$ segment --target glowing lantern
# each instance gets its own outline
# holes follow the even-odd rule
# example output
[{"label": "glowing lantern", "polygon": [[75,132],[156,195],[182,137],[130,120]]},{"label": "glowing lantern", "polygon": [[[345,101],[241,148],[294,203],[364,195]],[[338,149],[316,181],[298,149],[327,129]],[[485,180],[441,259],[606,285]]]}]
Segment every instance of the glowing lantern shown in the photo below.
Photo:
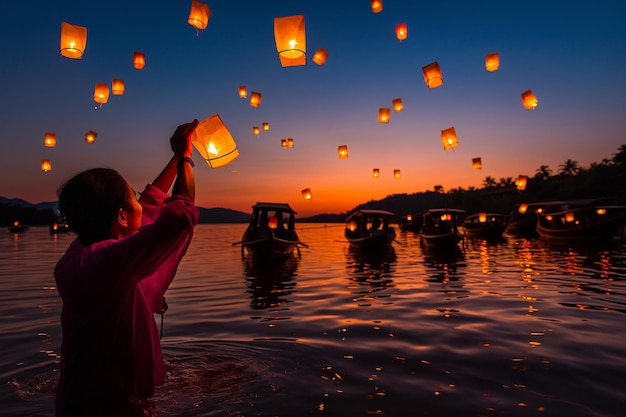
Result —
[{"label": "glowing lantern", "polygon": [[395,112],[401,112],[403,109],[403,103],[401,98],[397,98],[392,100],[392,105]]},{"label": "glowing lantern", "polygon": [[244,99],[247,98],[247,90],[245,85],[241,85],[243,86],[239,86],[238,89],[239,97]]},{"label": "glowing lantern", "polygon": [[396,35],[398,39],[398,40],[402,41],[406,39],[408,35],[408,29],[406,23],[401,23],[396,25]]},{"label": "glowing lantern", "polygon": [[306,64],[306,41],[304,15],[295,15],[293,16],[279,17],[274,19],[274,31],[276,47],[279,54],[280,62],[283,67],[290,66],[298,66]]},{"label": "glowing lantern", "polygon": [[536,97],[531,90],[527,90],[521,94],[521,99],[524,107],[528,110],[533,110],[537,107],[538,103],[538,101]]},{"label": "glowing lantern", "polygon": [[135,69],[141,70],[144,68],[145,64],[145,56],[143,53],[139,52],[134,52],[133,57],[133,64]]},{"label": "glowing lantern", "polygon": [[239,156],[237,146],[232,136],[218,114],[216,114],[199,123],[194,132],[192,141],[197,150],[206,161],[210,167],[215,168],[228,164]]},{"label": "glowing lantern", "polygon": [[515,184],[518,190],[523,190],[526,188],[528,177],[525,175],[519,175],[517,181],[516,179]]},{"label": "glowing lantern", "polygon": [[393,172],[394,176],[394,178],[399,179],[401,176],[401,171],[399,169],[395,169]]},{"label": "glowing lantern", "polygon": [[479,222],[481,223],[485,223],[487,220],[487,214],[485,212],[481,212],[480,214],[479,212]]},{"label": "glowing lantern", "polygon": [[268,224],[269,228],[274,229],[276,229],[278,225],[278,218],[274,216],[273,216],[268,219]]},{"label": "glowing lantern", "polygon": [[406,218],[408,221],[412,221],[412,215],[410,214],[409,213],[406,217]]},{"label": "glowing lantern", "polygon": [[553,216],[551,215],[546,215],[546,220],[551,221],[553,220]]},{"label": "glowing lantern", "polygon": [[43,159],[41,163],[41,169],[45,172],[47,172],[51,170],[51,164],[50,160]]},{"label": "glowing lantern", "polygon": [[289,148],[293,148],[294,146],[294,140],[292,138],[288,138],[287,141],[287,147]]},{"label": "glowing lantern", "polygon": [[490,53],[486,54],[486,60],[485,62],[486,70],[492,72],[498,70],[500,64],[499,53],[495,52],[496,53]]},{"label": "glowing lantern", "polygon": [[374,168],[372,174],[373,178],[379,178],[380,174],[380,170],[378,168]]},{"label": "glowing lantern", "polygon": [[97,133],[93,131],[88,131],[85,135],[85,142],[89,143],[90,144],[94,143],[97,137]]},{"label": "glowing lantern", "polygon": [[389,123],[390,115],[390,109],[388,108],[379,108],[378,117],[379,124],[380,123]]},{"label": "glowing lantern", "polygon": [[596,212],[598,215],[602,215],[606,214],[606,209],[604,208],[598,208],[596,211]]},{"label": "glowing lantern", "polygon": [[478,158],[474,158],[472,159],[472,163],[473,169],[477,170],[481,170],[482,168],[482,164],[481,159],[479,156]]},{"label": "glowing lantern", "polygon": [[107,84],[105,83],[96,83],[94,93],[94,101],[101,104],[107,103],[109,96],[109,88]]},{"label": "glowing lantern", "polygon": [[188,19],[188,23],[196,29],[197,33],[199,33],[199,30],[203,30],[207,27],[209,19],[211,15],[211,11],[207,5],[197,0],[192,0],[191,8]]},{"label": "glowing lantern", "polygon": [[451,221],[452,219],[452,215],[448,213],[444,214],[442,214],[440,218],[441,218],[442,221]]},{"label": "glowing lantern", "polygon": [[270,127],[269,129],[269,123],[267,122],[263,122],[262,125],[263,130],[265,131],[269,131]]},{"label": "glowing lantern", "polygon": [[340,159],[347,159],[348,157],[348,149],[347,145],[342,145],[338,146],[338,155]]},{"label": "glowing lantern", "polygon": [[574,213],[570,212],[568,212],[565,214],[565,218],[566,222],[573,222],[575,219],[575,217]]},{"label": "glowing lantern", "polygon": [[281,139],[281,147],[283,148],[287,148],[288,146],[287,139]]},{"label": "glowing lantern", "polygon": [[114,95],[123,95],[125,91],[125,87],[124,80],[120,79],[113,79],[112,82],[112,86],[111,90]]},{"label": "glowing lantern", "polygon": [[87,28],[85,27],[74,25],[64,22],[62,22],[61,27],[60,54],[63,56],[74,59],[81,59],[86,46],[87,36]]},{"label": "glowing lantern", "polygon": [[259,107],[260,103],[261,105],[262,98],[262,94],[257,92],[251,92],[250,101],[250,105],[253,107]]},{"label": "glowing lantern", "polygon": [[371,0],[371,8],[374,13],[378,13],[382,11],[383,9],[383,1],[381,0]]},{"label": "glowing lantern", "polygon": [[355,220],[351,220],[348,226],[348,227],[351,232],[354,232],[357,228],[357,224]]},{"label": "glowing lantern", "polygon": [[254,126],[252,129],[252,131],[254,135],[258,135],[260,132],[260,130],[258,126]]},{"label": "glowing lantern", "polygon": [[309,188],[305,188],[307,189],[303,189],[301,192],[304,199],[309,200],[312,198],[311,189]]},{"label": "glowing lantern", "polygon": [[441,70],[437,61],[432,63],[422,68],[424,76],[424,80],[427,86],[432,89],[443,85],[443,79]]},{"label": "glowing lantern", "polygon": [[45,132],[44,139],[44,146],[49,147],[55,147],[56,145],[56,134],[52,132]]},{"label": "glowing lantern", "polygon": [[458,146],[458,141],[454,127],[450,127],[441,131],[441,138],[444,150],[448,150]]},{"label": "glowing lantern", "polygon": [[317,64],[321,66],[322,65],[326,62],[328,55],[328,54],[327,50],[323,48],[319,48],[315,53],[312,58],[312,61]]},{"label": "glowing lantern", "polygon": [[528,208],[528,205],[525,203],[522,204],[521,203],[518,209],[518,212],[522,214],[525,214]]}]

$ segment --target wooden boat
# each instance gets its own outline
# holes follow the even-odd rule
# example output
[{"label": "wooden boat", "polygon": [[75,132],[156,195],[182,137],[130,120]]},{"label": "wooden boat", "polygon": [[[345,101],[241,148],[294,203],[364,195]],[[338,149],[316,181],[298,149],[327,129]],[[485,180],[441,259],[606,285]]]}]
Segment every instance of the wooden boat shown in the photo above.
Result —
[{"label": "wooden boat", "polygon": [[253,210],[250,222],[244,233],[241,241],[233,243],[233,245],[242,244],[242,257],[246,253],[256,260],[270,261],[288,257],[298,250],[299,254],[299,245],[307,246],[300,241],[295,229],[295,212],[288,204],[280,203],[257,202],[252,208]]},{"label": "wooden boat", "polygon": [[72,231],[71,230],[68,224],[63,221],[56,223],[54,223],[48,227],[51,234],[57,234],[64,233]]},{"label": "wooden boat", "polygon": [[480,213],[476,213],[469,216],[463,221],[463,235],[470,238],[487,239],[498,239],[502,236],[507,224],[508,215],[497,213],[489,213],[484,212]]},{"label": "wooden boat", "polygon": [[346,226],[344,232],[344,236],[348,240],[350,247],[356,250],[382,253],[389,249],[395,239],[396,235],[395,229],[390,225],[390,220],[395,214],[386,210],[366,209],[362,209],[354,212],[346,218]]},{"label": "wooden boat", "polygon": [[587,244],[610,243],[622,230],[625,224],[626,214],[626,206],[614,206],[592,205],[555,212],[548,211],[539,215],[536,228],[540,238],[544,240],[557,243],[580,244]]},{"label": "wooden boat", "polygon": [[18,221],[14,221],[14,222],[8,229],[10,233],[21,233],[29,229],[30,226],[23,225]]},{"label": "wooden boat", "polygon": [[462,222],[466,213],[464,210],[449,208],[437,208],[430,209],[423,215],[423,223],[420,235],[420,243],[426,247],[449,248],[454,248],[463,239],[463,235],[459,232],[458,227]]}]

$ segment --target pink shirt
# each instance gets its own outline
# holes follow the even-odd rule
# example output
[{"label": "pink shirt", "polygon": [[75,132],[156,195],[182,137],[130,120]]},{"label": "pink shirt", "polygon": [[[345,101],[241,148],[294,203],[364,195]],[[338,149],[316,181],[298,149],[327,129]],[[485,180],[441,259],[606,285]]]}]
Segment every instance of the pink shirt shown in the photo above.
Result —
[{"label": "pink shirt", "polygon": [[148,397],[154,394],[154,386],[163,383],[165,371],[157,327],[153,314],[160,312],[162,297],[173,279],[177,268],[190,243],[194,228],[198,220],[198,212],[191,200],[183,196],[170,196],[148,184],[139,201],[143,208],[142,225],[136,233],[123,239],[101,241],[85,247],[75,240],[57,264],[54,273],[58,291],[63,301],[61,320],[63,336],[61,350],[61,369],[57,395],[57,416],[86,415],[85,404],[113,406],[110,402],[116,398],[123,403],[129,396]]}]

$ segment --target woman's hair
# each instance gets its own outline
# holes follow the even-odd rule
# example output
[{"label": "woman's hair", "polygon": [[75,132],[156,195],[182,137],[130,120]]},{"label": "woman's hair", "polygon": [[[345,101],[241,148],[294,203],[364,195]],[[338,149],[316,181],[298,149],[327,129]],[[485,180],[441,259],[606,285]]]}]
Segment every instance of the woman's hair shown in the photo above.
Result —
[{"label": "woman's hair", "polygon": [[57,191],[59,199],[59,211],[73,231],[77,233],[80,242],[84,245],[89,245],[109,238],[111,227],[118,214],[120,208],[127,208],[129,204],[129,188],[126,180],[113,169],[101,168],[95,168],[81,172],[63,184]]}]

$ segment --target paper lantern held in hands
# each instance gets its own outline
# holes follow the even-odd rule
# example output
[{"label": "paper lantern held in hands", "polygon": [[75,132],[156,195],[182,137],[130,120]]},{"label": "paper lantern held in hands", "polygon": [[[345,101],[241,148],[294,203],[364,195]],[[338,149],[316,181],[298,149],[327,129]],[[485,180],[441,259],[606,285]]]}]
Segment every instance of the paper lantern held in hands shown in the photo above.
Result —
[{"label": "paper lantern held in hands", "polygon": [[218,114],[211,116],[199,123],[194,132],[192,141],[198,152],[211,168],[216,168],[228,164],[239,156],[237,146],[232,136]]}]

